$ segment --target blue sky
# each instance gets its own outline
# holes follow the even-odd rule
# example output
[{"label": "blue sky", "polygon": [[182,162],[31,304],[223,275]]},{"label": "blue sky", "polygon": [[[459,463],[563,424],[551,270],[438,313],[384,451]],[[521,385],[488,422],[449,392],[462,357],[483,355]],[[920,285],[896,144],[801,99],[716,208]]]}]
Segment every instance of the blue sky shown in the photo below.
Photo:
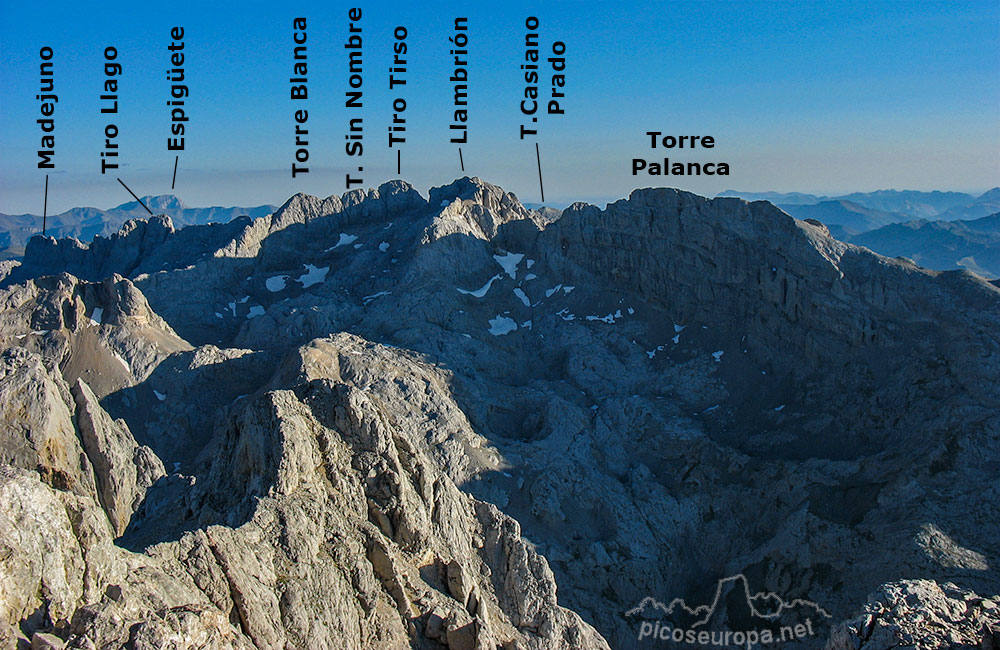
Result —
[{"label": "blue sky", "polygon": [[[558,39],[568,46],[566,115],[542,117],[538,140],[548,202],[613,199],[639,186],[670,185],[710,195],[728,188],[832,193],[883,188],[981,190],[1000,184],[1000,2],[864,2],[476,3],[363,3],[366,187],[395,177],[395,152],[387,147],[386,129],[391,113],[387,79],[393,27],[405,25],[409,33],[408,141],[403,148],[403,177],[422,191],[462,175],[455,146],[448,143],[451,102],[449,37],[454,16],[469,17],[470,142],[462,147],[467,172],[503,186],[527,202],[540,201],[533,140],[519,140],[524,19],[536,14],[543,53]],[[298,191],[324,196],[345,191],[344,174],[354,163],[344,154],[347,14],[351,5],[333,2],[199,3],[30,3],[1,0],[0,9],[0,122],[4,149],[0,162],[0,212],[41,212],[44,172],[37,169],[39,48],[55,49],[57,170],[50,174],[49,213],[81,205],[108,207],[129,200],[113,174],[101,176],[99,155],[106,118],[99,113],[103,49],[114,45],[124,66],[118,124],[122,166],[117,172],[139,195],[169,193],[174,155],[165,149],[169,122],[167,68],[170,27],[185,27],[190,124],[175,193],[189,205],[250,205],[281,202]],[[291,178],[295,102],[289,99],[294,17],[308,20],[310,174]],[[729,177],[632,177],[632,157],[659,158],[730,163]],[[645,131],[714,136],[716,149],[696,152],[650,151]]]}]

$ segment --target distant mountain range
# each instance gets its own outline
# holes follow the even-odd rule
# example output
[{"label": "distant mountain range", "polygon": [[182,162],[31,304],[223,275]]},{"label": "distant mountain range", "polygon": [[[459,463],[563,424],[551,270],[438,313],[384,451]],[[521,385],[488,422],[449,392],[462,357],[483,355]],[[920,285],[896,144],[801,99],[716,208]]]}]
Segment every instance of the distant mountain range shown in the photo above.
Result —
[{"label": "distant mountain range", "polygon": [[[108,236],[118,231],[128,219],[149,217],[149,213],[136,200],[106,210],[90,207],[74,208],[60,214],[48,216],[47,234],[57,238],[74,237],[85,242],[91,241],[95,235]],[[145,196],[142,200],[154,214],[167,214],[176,226],[201,225],[214,222],[225,223],[241,215],[257,217],[272,213],[277,207],[269,205],[253,207],[218,207],[196,208],[188,207],[174,195]],[[22,255],[27,241],[42,230],[42,216],[29,214],[9,215],[0,213],[0,259],[18,258]]]},{"label": "distant mountain range", "polygon": [[[717,196],[733,196],[752,201],[766,200],[782,207],[815,205],[827,202],[846,202],[882,213],[894,213],[899,215],[898,222],[916,219],[930,219],[935,218],[951,220],[977,218],[1000,211],[1000,187],[996,187],[977,197],[966,193],[934,191],[926,192],[911,190],[881,190],[865,193],[854,193],[838,196],[820,196],[800,193],[750,192],[727,190]],[[786,209],[793,217],[804,218],[793,212]],[[845,225],[835,221],[833,225]]]},{"label": "distant mountain range", "polygon": [[907,257],[923,267],[942,270],[964,268],[991,279],[1000,277],[1000,212],[979,219],[951,221],[939,220],[919,220],[893,224],[846,238],[849,242],[866,247],[880,254],[892,257]]},{"label": "distant mountain range", "polygon": [[781,203],[777,205],[786,212],[799,219],[815,219],[827,225],[834,236],[842,240],[848,237],[887,225],[909,220],[906,216],[896,213],[875,209],[844,199],[825,200],[815,204],[795,204]]},{"label": "distant mountain range", "polygon": [[749,200],[766,200],[776,204],[787,213],[799,219],[814,219],[823,223],[837,239],[866,247],[880,254],[892,257],[907,257],[923,267],[939,270],[966,269],[992,279],[1000,276],[1000,186],[977,196],[956,192],[929,192],[884,190],[868,193],[854,193],[838,197],[827,197],[798,193],[726,191],[718,196],[736,196]]}]

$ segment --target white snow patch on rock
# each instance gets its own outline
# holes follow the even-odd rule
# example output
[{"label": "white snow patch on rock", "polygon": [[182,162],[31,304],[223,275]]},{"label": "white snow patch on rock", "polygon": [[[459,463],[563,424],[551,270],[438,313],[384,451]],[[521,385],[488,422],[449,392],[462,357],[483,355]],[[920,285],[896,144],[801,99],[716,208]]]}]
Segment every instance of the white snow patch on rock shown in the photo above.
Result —
[{"label": "white snow patch on rock", "polygon": [[520,288],[515,288],[513,291],[516,296],[520,299],[525,306],[530,306],[530,301],[524,291]]},{"label": "white snow patch on rock", "polygon": [[310,264],[305,265],[306,273],[299,277],[296,281],[302,284],[304,289],[313,285],[321,283],[324,281],[329,270],[329,267],[317,267]]},{"label": "white snow patch on rock", "polygon": [[132,370],[130,366],[127,361],[117,354],[113,354],[114,358],[122,365],[129,374],[131,374]]},{"label": "white snow patch on rock", "polygon": [[382,241],[379,245],[378,247],[380,252],[386,252],[389,248],[390,244],[386,241]]},{"label": "white snow patch on rock", "polygon": [[508,253],[502,256],[500,255],[494,255],[493,257],[496,262],[502,267],[509,277],[516,280],[516,274],[517,266],[524,257],[524,254]]},{"label": "white snow patch on rock", "polygon": [[621,310],[616,310],[616,312],[602,317],[594,315],[588,315],[585,320],[592,321],[599,321],[604,322],[610,324],[614,324],[616,320],[623,317]]},{"label": "white snow patch on rock", "polygon": [[351,244],[359,238],[355,235],[351,235],[346,233],[341,233],[338,242],[333,246],[325,250],[325,252],[329,252],[341,246]]},{"label": "white snow patch on rock", "polygon": [[265,314],[265,310],[262,306],[258,305],[254,305],[249,308],[246,318],[251,319]]},{"label": "white snow patch on rock", "polygon": [[266,288],[271,292],[278,292],[284,290],[286,286],[286,281],[289,276],[285,275],[279,275],[268,278],[265,282]]},{"label": "white snow patch on rock", "polygon": [[490,334],[496,336],[505,335],[517,329],[517,323],[512,319],[506,316],[498,315],[494,318],[489,320],[490,327],[489,330]]},{"label": "white snow patch on rock", "polygon": [[550,297],[561,289],[562,289],[562,285],[561,284],[545,291],[545,295],[547,299]]},{"label": "white snow patch on rock", "polygon": [[102,324],[103,308],[99,307],[95,307],[90,317],[90,319],[93,325],[98,326]]},{"label": "white snow patch on rock", "polygon": [[720,362],[724,353],[725,352],[720,350],[712,353],[713,358],[714,357],[715,362]]},{"label": "white snow patch on rock", "polygon": [[476,290],[466,290],[461,288],[457,288],[457,292],[467,295],[471,295],[477,298],[481,298],[485,296],[489,290],[493,282],[503,277],[500,273],[491,278],[484,286]]},{"label": "white snow patch on rock", "polygon": [[381,297],[391,294],[391,291],[385,290],[386,291],[381,291],[363,298],[363,304],[367,305],[371,302]]},{"label": "white snow patch on rock", "polygon": [[156,397],[159,401],[163,401],[166,399],[166,395],[157,391],[154,388],[153,392]]}]

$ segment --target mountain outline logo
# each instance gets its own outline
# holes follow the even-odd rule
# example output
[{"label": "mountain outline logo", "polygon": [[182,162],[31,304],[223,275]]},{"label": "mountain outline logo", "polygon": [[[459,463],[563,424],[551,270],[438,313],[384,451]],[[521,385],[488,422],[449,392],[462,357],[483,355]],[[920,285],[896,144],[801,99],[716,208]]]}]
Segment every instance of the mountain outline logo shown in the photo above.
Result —
[{"label": "mountain outline logo", "polygon": [[[627,618],[638,617],[641,621],[638,640],[671,640],[677,643],[699,644],[712,646],[745,645],[750,648],[759,643],[802,639],[816,635],[813,619],[832,619],[831,614],[814,601],[798,598],[787,601],[778,593],[763,591],[752,594],[745,574],[740,573],[718,580],[710,603],[692,607],[682,598],[674,598],[666,604],[650,596],[643,598],[637,606],[624,613]],[[732,621],[735,614],[740,629],[733,629]]]},{"label": "mountain outline logo", "polygon": [[[678,607],[689,615],[703,617],[693,623],[690,627],[698,627],[708,622],[718,608],[726,583],[738,583],[745,595],[753,616],[771,620],[779,620],[782,615],[799,607],[811,608],[818,614],[826,618],[833,618],[826,610],[812,600],[797,599],[787,602],[776,592],[759,592],[751,596],[747,577],[741,573],[718,580],[711,605],[701,605],[691,608],[683,598],[675,598],[667,605],[649,596],[645,597],[636,607],[626,612],[625,616],[634,616],[639,614],[647,607],[662,611],[666,616],[674,615]],[[766,613],[759,610],[757,604],[761,602],[774,602],[778,605],[771,611]]]}]

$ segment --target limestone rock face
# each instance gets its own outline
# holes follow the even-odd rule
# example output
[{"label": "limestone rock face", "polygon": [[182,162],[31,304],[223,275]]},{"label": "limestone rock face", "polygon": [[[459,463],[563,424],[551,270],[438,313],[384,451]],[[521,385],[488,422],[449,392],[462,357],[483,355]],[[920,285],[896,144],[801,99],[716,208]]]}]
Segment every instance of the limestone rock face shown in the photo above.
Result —
[{"label": "limestone rock face", "polygon": [[8,348],[0,357],[0,414],[3,424],[0,434],[0,459],[4,465],[37,471],[44,481],[55,488],[87,496],[96,496],[96,490],[91,464],[81,445],[74,426],[69,389],[61,376],[51,374],[45,367],[40,356],[21,348]]},{"label": "limestone rock face", "polygon": [[101,407],[96,397],[84,381],[78,379],[71,391],[77,406],[77,424],[81,441],[93,468],[97,485],[97,497],[104,508],[117,535],[124,532],[132,515],[142,502],[147,489],[157,480],[166,474],[162,462],[149,447],[138,445],[124,421],[112,419]]},{"label": "limestone rock face", "polygon": [[425,233],[425,241],[430,242],[452,235],[466,235],[489,241],[496,237],[500,227],[509,222],[530,219],[537,216],[525,209],[513,194],[475,178],[463,178],[447,186],[432,189],[429,195],[429,205],[442,210]]},{"label": "limestone rock face", "polygon": [[1000,584],[1000,290],[970,273],[936,273],[834,240],[822,225],[796,220],[768,203],[700,197],[674,189],[639,190],[603,210],[579,203],[563,211],[527,211],[510,192],[468,177],[430,191],[428,201],[402,181],[322,199],[298,194],[269,216],[174,230],[163,220],[132,223],[117,236],[89,244],[37,241],[0,282],[0,465],[0,645],[84,648],[267,648],[576,649],[641,647],[640,602],[711,604],[716,588],[726,606],[703,623],[713,629],[760,617],[754,608],[811,602],[817,633],[783,647],[986,647],[995,642]]}]

